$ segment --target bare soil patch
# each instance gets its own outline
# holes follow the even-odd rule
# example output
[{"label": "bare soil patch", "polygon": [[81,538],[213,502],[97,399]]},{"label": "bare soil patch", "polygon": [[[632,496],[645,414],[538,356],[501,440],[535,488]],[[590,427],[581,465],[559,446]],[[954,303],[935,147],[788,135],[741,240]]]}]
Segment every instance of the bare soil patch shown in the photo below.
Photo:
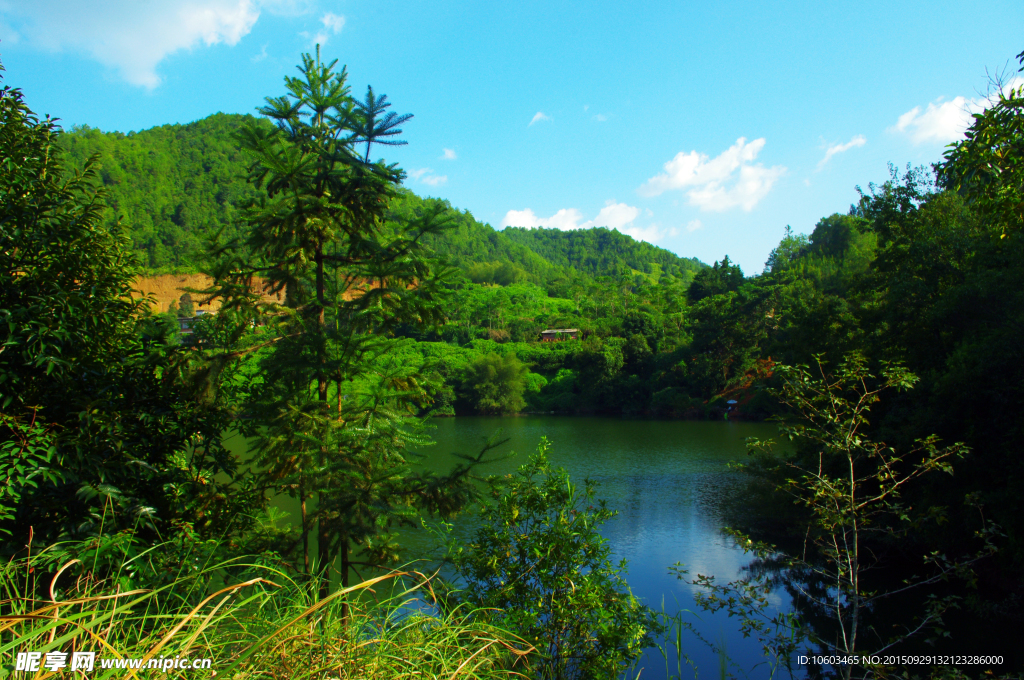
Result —
[{"label": "bare soil patch", "polygon": [[[152,300],[151,309],[157,313],[167,312],[172,302],[178,301],[187,289],[203,289],[209,287],[212,283],[212,278],[204,274],[168,274],[149,277],[142,277],[136,280],[136,288],[140,296],[150,295]],[[221,305],[219,299],[208,305],[200,306],[198,302],[200,296],[193,293],[192,297],[196,304],[196,308],[211,311],[217,311]],[[281,293],[275,296],[263,294],[264,299],[269,302],[282,302],[285,296]],[[255,285],[262,287],[262,281],[257,280]]]}]

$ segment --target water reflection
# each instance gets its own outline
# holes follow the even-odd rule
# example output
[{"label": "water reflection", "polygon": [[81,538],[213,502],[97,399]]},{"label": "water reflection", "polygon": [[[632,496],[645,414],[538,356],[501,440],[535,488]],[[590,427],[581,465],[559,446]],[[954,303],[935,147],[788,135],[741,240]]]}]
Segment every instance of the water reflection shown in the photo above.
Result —
[{"label": "water reflection", "polygon": [[[683,562],[692,574],[715,575],[721,583],[737,578],[750,560],[721,530],[723,523],[723,501],[742,481],[726,467],[729,461],[744,459],[746,437],[768,438],[776,434],[775,426],[757,423],[662,421],[537,416],[512,418],[475,417],[437,420],[434,438],[438,443],[425,451],[420,464],[441,472],[455,463],[452,452],[475,453],[498,428],[511,440],[506,446],[518,455],[481,471],[485,474],[504,474],[522,464],[544,435],[551,441],[550,462],[566,468],[576,481],[588,476],[599,483],[598,495],[620,514],[604,526],[603,534],[609,540],[615,561],[624,558],[629,562],[628,581],[634,594],[653,608],[673,615],[681,610],[695,610],[692,588],[668,572],[671,565]],[[741,636],[738,621],[723,614],[711,615],[698,611],[686,615],[705,639],[726,644],[730,658],[738,665],[729,672],[738,677],[766,678],[770,675],[758,642]],[[693,664],[684,669],[683,677],[719,677],[719,658],[698,640],[683,641]],[[436,546],[436,540],[422,531],[405,532],[402,542],[410,558],[428,556]],[[649,652],[641,662],[643,680],[666,678],[666,662],[657,650]],[[455,522],[455,534],[467,541],[473,528],[473,516],[464,516]],[[282,495],[273,502],[298,522],[297,501]],[[784,594],[773,598],[775,607],[789,606]]]},{"label": "water reflection", "polygon": [[[509,446],[521,455],[495,465],[492,473],[514,470],[544,435],[553,443],[551,462],[566,468],[576,480],[588,476],[599,483],[598,495],[621,514],[606,525],[603,533],[609,540],[615,559],[629,560],[628,580],[634,593],[653,608],[673,614],[680,610],[694,609],[692,588],[669,573],[669,565],[684,562],[692,574],[716,575],[721,582],[737,578],[749,560],[722,532],[722,498],[740,482],[726,467],[729,461],[744,458],[746,437],[771,437],[775,426],[754,423],[657,421],[554,417],[463,418],[438,421],[435,437],[439,444],[428,452],[423,464],[445,469],[452,451],[470,452],[499,427],[510,440]],[[741,637],[738,620],[699,612],[690,618],[706,640],[725,640],[730,657],[752,678],[769,677],[758,641]],[[687,648],[699,678],[718,676],[719,658],[695,639]],[[644,658],[641,678],[664,678],[666,661],[654,650]],[[775,606],[785,606],[784,598],[776,597]]]}]

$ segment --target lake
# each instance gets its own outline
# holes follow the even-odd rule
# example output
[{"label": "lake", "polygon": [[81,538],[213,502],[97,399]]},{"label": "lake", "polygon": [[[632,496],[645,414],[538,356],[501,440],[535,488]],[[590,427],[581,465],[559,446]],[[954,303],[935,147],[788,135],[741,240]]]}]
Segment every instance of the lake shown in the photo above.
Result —
[{"label": "lake", "polygon": [[[602,533],[609,541],[615,563],[624,558],[629,562],[627,579],[634,594],[654,609],[674,614],[681,609],[696,612],[688,617],[706,639],[717,642],[724,639],[730,659],[738,665],[729,672],[740,677],[767,678],[769,673],[758,641],[741,636],[738,621],[722,615],[711,616],[695,607],[692,588],[668,572],[671,565],[683,562],[692,575],[714,575],[722,583],[738,577],[750,559],[722,531],[722,500],[727,491],[742,483],[738,475],[728,470],[727,463],[746,458],[745,441],[748,437],[768,438],[777,434],[775,425],[725,421],[660,421],[558,416],[530,416],[522,417],[462,417],[435,420],[435,445],[426,450],[422,464],[443,472],[455,461],[451,453],[476,454],[485,440],[500,428],[510,441],[502,450],[517,452],[514,458],[490,465],[481,473],[501,475],[523,463],[544,435],[551,442],[550,459],[554,465],[565,467],[578,482],[587,476],[599,483],[597,495],[620,513],[603,527]],[[683,668],[683,677],[719,677],[719,658],[695,637],[684,647],[694,665]],[[641,662],[641,679],[666,678],[666,663],[660,652],[652,649]],[[411,559],[429,549],[432,540],[421,531],[404,537]],[[274,503],[291,514],[290,520],[299,520],[295,500],[281,496]],[[784,594],[772,602],[777,608],[787,605]],[[471,518],[463,521],[462,532],[468,532]],[[670,675],[677,675],[674,658]]]},{"label": "lake", "polygon": [[[553,444],[549,454],[552,463],[566,468],[575,480],[588,476],[599,483],[598,495],[620,514],[605,525],[602,534],[608,539],[616,562],[622,557],[629,562],[628,581],[635,595],[656,610],[695,609],[691,588],[669,573],[669,566],[680,561],[694,574],[714,575],[722,582],[738,577],[749,558],[723,533],[721,500],[727,489],[742,482],[727,466],[729,461],[746,458],[745,440],[749,437],[769,438],[777,434],[776,426],[762,423],[687,421],[660,421],[558,416],[532,416],[511,418],[466,417],[437,420],[434,437],[438,443],[423,462],[439,470],[448,468],[452,452],[475,453],[486,438],[501,428],[516,458],[490,466],[493,473],[510,472],[535,450],[542,435]],[[705,638],[716,642],[724,636],[730,657],[752,678],[769,676],[767,667],[753,668],[764,660],[757,640],[741,638],[737,620],[698,612],[692,619]],[[701,678],[718,677],[719,658],[698,641],[693,639],[687,650]],[[665,678],[665,661],[657,650],[645,656],[641,678]]]}]

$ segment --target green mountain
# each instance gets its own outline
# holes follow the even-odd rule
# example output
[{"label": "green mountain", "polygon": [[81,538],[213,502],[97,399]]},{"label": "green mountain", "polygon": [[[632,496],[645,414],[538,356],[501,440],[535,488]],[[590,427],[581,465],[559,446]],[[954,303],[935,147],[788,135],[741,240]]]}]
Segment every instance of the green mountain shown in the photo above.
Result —
[{"label": "green mountain", "polygon": [[154,272],[195,270],[206,247],[206,239],[223,228],[226,239],[238,235],[238,205],[258,194],[245,180],[246,161],[231,134],[253,116],[218,114],[186,125],[165,125],[135,133],[104,132],[88,127],[77,127],[61,137],[70,163],[79,168],[93,155],[99,156],[100,177],[110,209],[104,219],[108,224],[120,220],[127,230],[142,264]]},{"label": "green mountain", "polygon": [[636,241],[628,235],[602,227],[569,231],[555,229],[511,227],[501,232],[512,242],[523,245],[552,263],[564,267],[569,267],[594,277],[630,270],[644,273],[657,279],[662,274],[689,280],[706,265],[695,258],[682,258],[668,250],[643,242]]},{"label": "green mountain", "polygon": [[[109,224],[121,220],[143,265],[153,273],[196,271],[201,265],[209,239],[219,232],[223,241],[241,236],[240,205],[259,194],[246,180],[246,160],[231,135],[245,123],[255,121],[252,116],[218,113],[186,125],[165,125],[134,133],[104,132],[83,125],[61,136],[70,164],[81,169],[94,154],[99,162],[99,177],[111,208],[104,219]],[[508,229],[502,232],[476,220],[469,212],[459,210],[441,201],[455,227],[432,244],[475,282],[507,285],[516,282],[549,283],[573,278],[643,273],[655,281],[664,273],[687,281],[704,265],[607,229],[573,231]],[[391,207],[390,220],[408,219],[439,201],[422,198],[405,189]]]},{"label": "green mountain", "polygon": [[504,234],[477,220],[467,211],[460,211],[445,201],[429,198],[422,198],[404,188],[397,199],[392,202],[389,212],[389,220],[400,221],[411,219],[422,213],[430,207],[439,205],[446,209],[446,217],[452,222],[452,228],[439,237],[428,237],[428,242],[438,253],[444,253],[450,262],[478,282],[507,284],[525,280],[540,283],[556,278],[563,273],[560,268],[522,244],[511,241]]}]

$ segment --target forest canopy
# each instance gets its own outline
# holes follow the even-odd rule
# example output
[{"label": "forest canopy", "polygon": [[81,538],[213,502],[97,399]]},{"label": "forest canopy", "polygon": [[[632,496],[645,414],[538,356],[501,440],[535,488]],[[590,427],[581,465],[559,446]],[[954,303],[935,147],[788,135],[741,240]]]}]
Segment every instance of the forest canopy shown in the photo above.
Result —
[{"label": "forest canopy", "polygon": [[[304,54],[306,89],[289,79],[290,95],[269,102],[261,113],[279,122],[219,113],[189,125],[168,125],[128,135],[80,127],[65,133],[25,105],[20,90],[4,88],[0,145],[8,162],[0,175],[0,465],[9,482],[0,497],[0,533],[46,542],[80,538],[111,541],[91,547],[95,563],[116,543],[125,555],[170,534],[189,548],[257,555],[312,578],[326,574],[336,557],[344,567],[397,565],[400,555],[397,527],[415,526],[421,516],[449,517],[475,497],[471,473],[490,450],[490,443],[443,475],[414,469],[405,458],[430,440],[423,432],[427,418],[532,412],[705,419],[813,418],[820,403],[861,403],[855,397],[887,392],[871,402],[871,419],[854,408],[858,439],[870,451],[909,470],[933,467],[946,475],[909,475],[916,480],[879,511],[909,530],[865,539],[866,549],[896,575],[964,553],[986,555],[961,591],[966,620],[1020,621],[1013,607],[1024,583],[1024,88],[1001,90],[963,138],[932,166],[890,168],[883,184],[869,184],[850,209],[823,216],[809,235],[786,230],[759,273],[744,272],[726,255],[709,266],[610,230],[494,229],[442,200],[421,197],[402,187],[402,170],[382,163],[370,163],[368,148],[406,118],[385,116],[386,98],[368,89],[365,101],[348,93],[345,73]],[[790,503],[756,496],[765,489],[799,484],[760,459],[753,465],[762,485],[750,493],[764,504],[749,533],[798,550],[800,540],[778,524],[807,518]],[[159,272],[206,272],[212,284],[155,314],[131,294],[137,276]],[[785,463],[806,474],[844,441],[842,433],[812,441],[801,424],[786,430],[799,442]],[[330,89],[334,130],[286,105],[318,87]],[[280,529],[268,506],[269,494],[289,494],[300,502],[298,530]],[[224,432],[241,432],[252,442],[254,474],[224,445]],[[901,472],[878,468],[856,478],[858,484],[883,486]],[[192,301],[225,303],[216,314],[193,317]],[[542,473],[562,484],[541,458],[525,478]],[[281,297],[269,301],[252,288],[257,279]],[[844,380],[830,382],[825,366],[845,366]]]},{"label": "forest canopy", "polygon": [[[224,241],[240,236],[241,207],[260,196],[261,190],[246,182],[247,161],[234,137],[245,125],[270,126],[266,119],[245,115],[219,113],[185,125],[165,125],[126,134],[78,126],[59,137],[70,165],[81,169],[95,154],[98,184],[105,190],[109,207],[103,218],[108,227],[120,219],[128,231],[141,265],[151,273],[194,273],[203,267],[210,239],[219,233]],[[542,283],[582,273],[590,277],[639,273],[657,280],[661,272],[684,279],[704,266],[699,262],[606,229],[570,232],[517,230],[497,231],[444,201],[420,198],[406,188],[389,204],[389,220],[404,222],[438,204],[444,207],[454,228],[426,240],[435,250],[446,252],[453,263],[468,272],[476,282],[505,284],[523,281]]]}]

